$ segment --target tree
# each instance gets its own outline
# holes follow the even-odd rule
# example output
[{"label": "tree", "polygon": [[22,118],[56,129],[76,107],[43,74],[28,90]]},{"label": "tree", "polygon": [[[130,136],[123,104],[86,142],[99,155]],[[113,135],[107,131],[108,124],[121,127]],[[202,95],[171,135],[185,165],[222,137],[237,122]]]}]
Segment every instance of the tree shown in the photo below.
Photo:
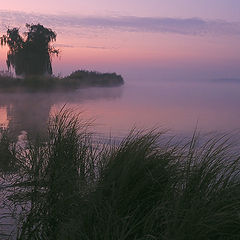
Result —
[{"label": "tree", "polygon": [[33,24],[25,24],[28,30],[25,34],[25,38],[21,36],[19,32],[19,28],[8,29],[6,35],[4,35],[0,38],[2,46],[6,44],[9,48],[6,61],[8,69],[12,66],[15,70],[16,75],[22,75],[26,76],[33,75],[37,75],[52,74],[52,67],[51,62],[53,54],[58,56],[59,50],[50,45],[51,42],[56,41],[56,33],[40,24],[35,25]]}]

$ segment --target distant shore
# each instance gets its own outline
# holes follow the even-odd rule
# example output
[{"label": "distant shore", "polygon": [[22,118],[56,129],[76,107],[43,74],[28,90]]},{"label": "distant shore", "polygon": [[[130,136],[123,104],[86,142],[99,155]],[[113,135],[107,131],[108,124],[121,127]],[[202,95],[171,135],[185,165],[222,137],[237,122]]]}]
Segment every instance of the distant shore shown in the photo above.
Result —
[{"label": "distant shore", "polygon": [[18,77],[14,77],[10,75],[4,74],[0,74],[0,90],[2,89],[6,90],[7,89],[19,88],[28,89],[32,89],[36,90],[41,89],[55,90],[56,89],[73,89],[85,87],[115,87],[123,85],[124,81],[122,76],[115,73],[102,73],[94,71],[78,70],[65,77],[47,76],[36,76]]}]

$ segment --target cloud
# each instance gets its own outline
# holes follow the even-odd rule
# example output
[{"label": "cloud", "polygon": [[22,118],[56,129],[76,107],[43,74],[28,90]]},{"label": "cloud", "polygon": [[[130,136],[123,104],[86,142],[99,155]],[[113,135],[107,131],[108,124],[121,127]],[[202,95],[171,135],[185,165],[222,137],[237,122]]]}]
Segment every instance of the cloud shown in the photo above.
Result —
[{"label": "cloud", "polygon": [[187,35],[240,35],[240,22],[228,22],[220,20],[206,20],[198,18],[188,18],[184,19],[180,18],[169,18],[147,17],[123,16],[109,16],[105,17],[91,16],[75,16],[63,14],[61,15],[49,15],[11,11],[0,11],[0,30],[6,29],[6,26],[18,26],[23,25],[26,23],[41,23],[48,26],[62,29],[71,27],[72,28],[89,28],[104,30],[112,29],[113,30],[128,31],[145,32],[168,33],[173,33]]},{"label": "cloud", "polygon": [[212,79],[213,82],[217,82],[232,83],[239,83],[240,85],[240,78],[221,78],[217,79]]},{"label": "cloud", "polygon": [[111,47],[99,46],[83,45],[71,45],[59,43],[56,43],[52,45],[57,48],[59,47],[62,48],[73,48],[78,47],[83,48],[94,49],[103,50],[107,50],[112,49],[110,50],[118,49],[118,47]]},{"label": "cloud", "polygon": [[120,48],[118,47],[112,47],[98,46],[93,46],[87,45],[89,46],[80,46],[83,48],[96,49],[103,50],[107,50],[111,49],[111,50]]},{"label": "cloud", "polygon": [[65,44],[59,43],[55,43],[54,46],[55,47],[69,48],[73,48],[76,46],[72,45]]}]

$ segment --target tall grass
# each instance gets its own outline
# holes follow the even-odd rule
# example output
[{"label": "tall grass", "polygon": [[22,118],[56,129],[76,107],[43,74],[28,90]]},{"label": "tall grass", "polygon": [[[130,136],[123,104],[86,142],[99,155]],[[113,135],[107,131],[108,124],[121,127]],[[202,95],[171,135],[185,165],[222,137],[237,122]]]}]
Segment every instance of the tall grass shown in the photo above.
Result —
[{"label": "tall grass", "polygon": [[51,118],[49,125],[49,137],[47,142],[29,142],[17,156],[18,173],[20,177],[17,183],[18,187],[12,197],[17,205],[26,206],[21,215],[18,239],[71,239],[96,240],[119,239],[123,240],[138,239],[175,239],[180,240],[197,239],[240,239],[240,181],[239,177],[240,161],[238,152],[234,152],[230,145],[231,140],[230,136],[213,137],[203,140],[195,133],[190,141],[186,143],[165,141],[164,134],[155,130],[149,131],[138,131],[134,130],[119,144],[102,145],[95,142],[93,136],[88,133],[88,124],[80,124],[78,118],[68,111],[62,110],[59,114]]},{"label": "tall grass", "polygon": [[11,172],[15,170],[15,164],[16,166],[15,160],[16,162],[16,158],[15,154],[16,154],[15,144],[12,140],[11,134],[9,133],[7,129],[4,129],[0,128],[0,172],[5,173]]}]

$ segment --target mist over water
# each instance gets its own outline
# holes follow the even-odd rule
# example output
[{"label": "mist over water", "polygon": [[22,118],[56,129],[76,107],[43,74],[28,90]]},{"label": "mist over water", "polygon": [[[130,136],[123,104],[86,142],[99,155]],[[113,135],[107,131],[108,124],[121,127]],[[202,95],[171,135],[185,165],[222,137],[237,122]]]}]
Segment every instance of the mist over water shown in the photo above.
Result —
[{"label": "mist over water", "polygon": [[[5,25],[21,27],[19,31],[24,32],[24,26],[25,22],[36,23],[40,22],[45,26],[53,29],[57,34],[57,40],[54,46],[60,49],[60,58],[53,58],[53,73],[58,76],[65,76],[75,70],[80,69],[94,70],[102,72],[116,72],[122,75],[125,81],[125,86],[117,88],[86,88],[68,92],[10,92],[0,91],[0,126],[9,126],[17,134],[24,130],[34,137],[37,133],[46,131],[46,123],[50,114],[60,109],[65,105],[69,108],[73,108],[76,113],[80,112],[83,119],[95,119],[95,131],[103,134],[119,136],[125,135],[133,126],[144,128],[160,127],[181,134],[191,134],[196,126],[203,131],[230,131],[239,129],[240,75],[240,56],[238,23],[215,21],[210,21],[202,19],[180,19],[117,17],[102,17],[34,14],[14,12],[10,15],[1,10],[0,19]],[[6,70],[6,62],[7,48],[0,48],[0,70]],[[3,35],[4,27],[0,27]],[[194,31],[199,28],[199,32]]]},{"label": "mist over water", "polygon": [[196,127],[203,132],[214,131],[218,131],[222,132],[227,131],[238,130],[240,113],[239,109],[240,93],[240,83],[233,82],[229,83],[221,82],[170,82],[156,82],[152,81],[144,84],[126,83],[123,87],[109,88],[86,88],[68,92],[0,92],[0,99],[1,116],[0,121],[2,126],[8,126],[18,136],[23,130],[33,137],[40,133],[44,135],[49,115],[57,112],[64,106],[73,109],[76,113],[80,113],[80,117],[84,120],[94,120],[94,132],[107,136],[111,133],[115,137],[125,136],[133,126],[140,128],[148,128],[157,127],[164,129],[169,129],[172,133],[190,135]]}]

